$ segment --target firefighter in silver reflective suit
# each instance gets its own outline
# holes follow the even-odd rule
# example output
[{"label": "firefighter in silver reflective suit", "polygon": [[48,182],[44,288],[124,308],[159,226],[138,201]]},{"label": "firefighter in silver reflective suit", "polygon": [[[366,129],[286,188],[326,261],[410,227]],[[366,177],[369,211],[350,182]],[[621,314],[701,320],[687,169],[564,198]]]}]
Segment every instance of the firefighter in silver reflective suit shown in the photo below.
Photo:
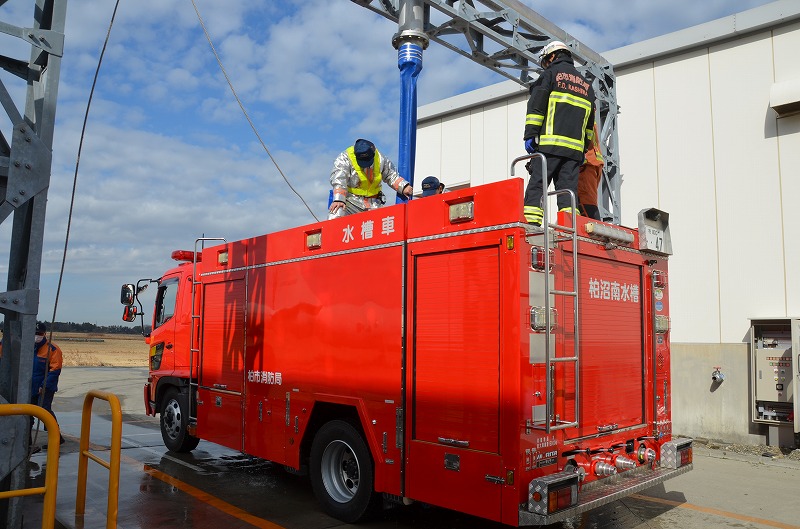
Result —
[{"label": "firefighter in silver reflective suit", "polygon": [[392,189],[410,197],[413,191],[411,184],[401,177],[390,160],[379,153],[372,142],[359,138],[354,144],[336,158],[330,179],[333,190],[333,200],[329,209],[329,219],[380,207],[385,201],[381,189],[381,184],[384,180]]}]

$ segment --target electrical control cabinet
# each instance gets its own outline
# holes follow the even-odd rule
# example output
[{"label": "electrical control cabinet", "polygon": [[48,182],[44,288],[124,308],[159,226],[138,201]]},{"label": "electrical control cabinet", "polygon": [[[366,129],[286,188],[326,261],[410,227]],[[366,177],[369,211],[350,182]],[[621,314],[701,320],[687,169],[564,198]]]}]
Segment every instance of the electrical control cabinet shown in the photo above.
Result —
[{"label": "electrical control cabinet", "polygon": [[785,339],[781,336],[773,336],[766,339],[759,340],[756,344],[755,355],[756,376],[755,381],[757,400],[784,403],[791,403],[793,398],[792,383],[792,352],[790,339]]},{"label": "electrical control cabinet", "polygon": [[800,319],[792,318],[772,318],[770,319],[751,319],[751,326],[751,397],[753,417],[754,422],[776,426],[792,426],[795,433],[800,433],[800,419],[798,421],[800,369]]}]

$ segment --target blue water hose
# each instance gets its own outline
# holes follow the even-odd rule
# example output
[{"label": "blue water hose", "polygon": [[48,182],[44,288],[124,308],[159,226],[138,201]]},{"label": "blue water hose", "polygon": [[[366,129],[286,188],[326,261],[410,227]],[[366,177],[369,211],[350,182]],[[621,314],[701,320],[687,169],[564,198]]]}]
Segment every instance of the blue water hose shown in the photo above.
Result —
[{"label": "blue water hose", "polygon": [[[400,110],[398,168],[399,174],[413,186],[416,143],[417,117],[417,78],[422,69],[422,59],[423,49],[421,45],[414,43],[402,43],[398,49],[398,65],[401,77],[401,105]],[[397,193],[396,203],[404,202],[407,198],[401,193]]]}]

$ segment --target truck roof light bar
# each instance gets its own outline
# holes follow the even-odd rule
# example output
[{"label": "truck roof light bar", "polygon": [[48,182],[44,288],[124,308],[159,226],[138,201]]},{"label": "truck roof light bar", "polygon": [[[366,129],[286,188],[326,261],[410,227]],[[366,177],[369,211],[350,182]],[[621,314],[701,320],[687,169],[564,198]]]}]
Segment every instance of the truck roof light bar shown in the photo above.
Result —
[{"label": "truck roof light bar", "polygon": [[189,250],[176,250],[172,252],[171,257],[174,260],[178,261],[193,262],[196,257],[196,262],[202,262],[202,254],[193,252]]}]

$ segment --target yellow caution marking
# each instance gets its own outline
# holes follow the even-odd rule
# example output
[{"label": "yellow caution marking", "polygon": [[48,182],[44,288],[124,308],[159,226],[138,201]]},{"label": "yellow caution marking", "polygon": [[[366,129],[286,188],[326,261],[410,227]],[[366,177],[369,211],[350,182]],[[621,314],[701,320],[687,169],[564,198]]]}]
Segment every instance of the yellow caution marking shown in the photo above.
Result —
[{"label": "yellow caution marking", "polygon": [[261,529],[287,529],[282,526],[268,521],[253,515],[210,494],[169,475],[132,458],[123,455],[122,458],[126,463],[137,467],[142,466],[145,473],[163,482],[176,488],[198,500],[215,508],[224,513]]},{"label": "yellow caution marking", "polygon": [[753,523],[783,529],[800,529],[800,526],[744,515],[712,508],[704,507],[692,504],[637,494],[632,494],[630,498],[673,506],[675,507],[684,508],[704,513]]}]

